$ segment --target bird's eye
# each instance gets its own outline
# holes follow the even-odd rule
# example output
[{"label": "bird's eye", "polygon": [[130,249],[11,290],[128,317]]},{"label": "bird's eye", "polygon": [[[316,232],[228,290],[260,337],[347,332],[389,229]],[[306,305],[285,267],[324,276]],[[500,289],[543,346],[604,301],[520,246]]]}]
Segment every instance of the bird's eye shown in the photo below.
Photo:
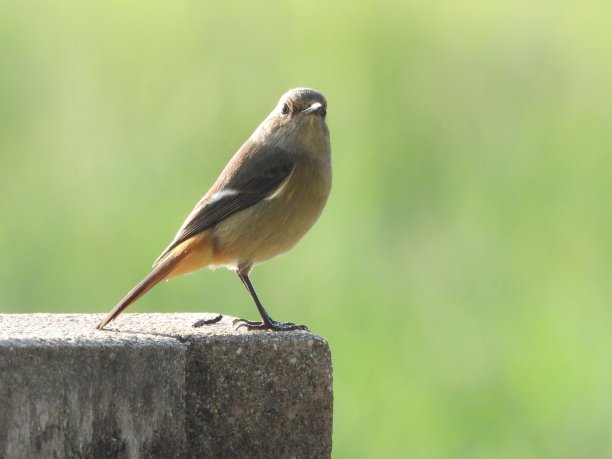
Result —
[{"label": "bird's eye", "polygon": [[282,106],[281,112],[283,115],[288,115],[290,111],[289,105],[286,103]]}]

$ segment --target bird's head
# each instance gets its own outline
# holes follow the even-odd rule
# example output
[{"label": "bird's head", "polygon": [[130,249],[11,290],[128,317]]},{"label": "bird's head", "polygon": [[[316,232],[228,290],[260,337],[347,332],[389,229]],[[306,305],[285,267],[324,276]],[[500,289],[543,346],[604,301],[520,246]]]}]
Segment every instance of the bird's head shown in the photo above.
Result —
[{"label": "bird's head", "polygon": [[313,149],[323,152],[329,152],[329,131],[325,120],[327,112],[327,103],[324,96],[318,91],[307,88],[296,88],[288,91],[282,96],[274,109],[258,129],[260,139],[267,136],[267,141],[272,141],[285,148],[292,149],[298,148]]}]

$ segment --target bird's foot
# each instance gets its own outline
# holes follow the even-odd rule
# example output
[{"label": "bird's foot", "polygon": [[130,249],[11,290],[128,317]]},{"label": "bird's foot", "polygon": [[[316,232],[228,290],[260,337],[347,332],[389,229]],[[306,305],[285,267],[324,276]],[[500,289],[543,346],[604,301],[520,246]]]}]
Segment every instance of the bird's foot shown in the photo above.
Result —
[{"label": "bird's foot", "polygon": [[219,321],[224,317],[220,314],[215,317],[211,319],[203,319],[199,320],[192,325],[192,327],[197,328],[201,327],[205,325],[211,325],[219,322]]},{"label": "bird's foot", "polygon": [[265,330],[282,331],[303,330],[308,331],[308,328],[304,325],[295,324],[290,322],[278,322],[273,320],[261,322],[254,321],[250,321],[243,319],[235,319],[233,322],[234,325],[239,324],[237,328],[245,327],[249,330]]}]

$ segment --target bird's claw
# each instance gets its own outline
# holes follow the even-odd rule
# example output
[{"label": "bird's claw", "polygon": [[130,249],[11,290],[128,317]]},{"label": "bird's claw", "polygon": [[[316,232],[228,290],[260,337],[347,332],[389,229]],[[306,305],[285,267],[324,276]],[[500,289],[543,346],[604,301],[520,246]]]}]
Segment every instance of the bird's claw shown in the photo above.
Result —
[{"label": "bird's claw", "polygon": [[235,319],[233,322],[234,325],[238,324],[237,329],[244,327],[249,331],[254,330],[262,330],[285,331],[300,330],[309,331],[307,327],[304,325],[295,324],[290,322],[281,322],[273,321],[265,322],[251,321],[243,319]]}]

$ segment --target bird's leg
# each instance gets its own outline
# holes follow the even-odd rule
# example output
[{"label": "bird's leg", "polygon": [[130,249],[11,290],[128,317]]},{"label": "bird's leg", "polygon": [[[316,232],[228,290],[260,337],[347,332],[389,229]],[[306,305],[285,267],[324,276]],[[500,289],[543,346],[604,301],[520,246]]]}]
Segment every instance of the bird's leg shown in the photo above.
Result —
[{"label": "bird's leg", "polygon": [[279,331],[302,330],[308,330],[306,326],[287,322],[278,322],[272,319],[261,303],[248,277],[248,269],[237,269],[237,274],[252,297],[262,318],[263,322],[257,322],[240,319],[234,322],[236,323],[240,322],[240,326],[244,326],[250,330],[270,330]]}]

